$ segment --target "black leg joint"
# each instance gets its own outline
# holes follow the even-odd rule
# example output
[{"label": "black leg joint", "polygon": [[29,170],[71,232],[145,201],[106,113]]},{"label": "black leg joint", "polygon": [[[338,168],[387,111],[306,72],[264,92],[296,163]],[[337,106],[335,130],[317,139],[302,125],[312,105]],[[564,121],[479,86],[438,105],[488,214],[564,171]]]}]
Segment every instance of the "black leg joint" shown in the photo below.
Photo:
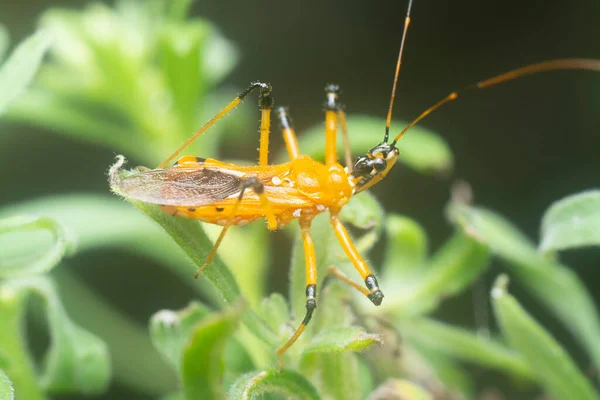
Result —
[{"label": "black leg joint", "polygon": [[381,305],[384,296],[381,290],[379,289],[377,280],[374,275],[370,274],[365,279],[365,284],[371,293],[367,297],[377,306]]},{"label": "black leg joint", "polygon": [[239,195],[238,198],[240,200],[242,199],[246,189],[251,188],[255,191],[254,192],[260,195],[264,192],[264,185],[255,177],[250,177],[248,178],[243,180],[241,186],[242,184],[242,187]]},{"label": "black leg joint", "polygon": [[316,298],[316,285],[312,284],[308,284],[306,288],[306,313],[304,318],[302,322],[303,325],[307,325],[311,319],[314,311],[317,307]]},{"label": "black leg joint", "polygon": [[248,187],[252,187],[255,193],[261,195],[264,191],[264,185],[255,177],[248,177],[244,182],[244,186]]},{"label": "black leg joint", "polygon": [[291,118],[290,118],[287,107],[277,107],[276,109],[276,113],[278,117],[279,123],[282,130],[286,129],[290,129],[292,126]]},{"label": "black leg joint", "polygon": [[271,96],[272,89],[271,85],[266,83],[260,82],[254,82],[237,96],[241,99],[240,100],[245,98],[251,92],[256,89],[260,89],[259,97],[259,101],[258,101],[260,109],[272,108],[274,103],[272,95]]},{"label": "black leg joint", "polygon": [[326,97],[326,101],[324,105],[325,110],[332,111],[337,111],[341,109],[340,103],[338,103],[340,91],[340,87],[335,84],[329,84],[325,86]]}]

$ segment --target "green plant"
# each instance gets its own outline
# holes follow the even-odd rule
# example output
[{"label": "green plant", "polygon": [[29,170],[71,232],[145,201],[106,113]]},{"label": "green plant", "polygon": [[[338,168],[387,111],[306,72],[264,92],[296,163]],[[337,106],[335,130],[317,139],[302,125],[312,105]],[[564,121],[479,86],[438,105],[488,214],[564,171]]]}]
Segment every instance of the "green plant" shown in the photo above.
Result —
[{"label": "green plant", "polygon": [[[267,232],[259,223],[231,231],[218,256],[197,282],[191,278],[210,250],[216,231],[195,221],[169,217],[156,206],[132,202],[141,212],[114,197],[77,194],[47,197],[0,209],[0,397],[12,399],[12,393],[33,400],[59,394],[95,395],[106,389],[111,377],[141,393],[170,400],[207,398],[383,399],[397,397],[415,399],[476,397],[475,381],[460,363],[465,362],[496,370],[525,386],[537,385],[556,399],[595,399],[598,394],[567,353],[507,292],[507,276],[501,275],[492,289],[491,300],[501,334],[488,337],[438,321],[430,316],[444,299],[467,290],[487,269],[493,257],[501,261],[513,279],[563,323],[588,354],[595,368],[600,368],[600,320],[590,297],[577,275],[559,261],[556,251],[599,244],[600,193],[592,190],[557,202],[544,215],[539,250],[501,215],[471,205],[459,189],[446,209],[455,233],[435,252],[429,255],[427,234],[417,222],[402,215],[386,214],[373,195],[366,193],[354,198],[340,217],[359,231],[356,243],[364,255],[383,238],[387,243],[378,276],[387,296],[382,306],[377,308],[342,284],[326,278],[326,267],[333,264],[353,275],[352,267],[332,236],[326,219],[317,218],[313,226],[314,241],[318,243],[319,307],[305,335],[288,352],[283,373],[276,371],[275,349],[288,338],[304,311],[304,259],[300,237],[295,237],[291,264],[289,298],[265,292]],[[154,165],[207,118],[231,94],[214,88],[236,62],[234,49],[205,21],[186,18],[189,0],[145,2],[120,1],[114,9],[95,3],[81,12],[50,9],[40,22],[45,29],[17,48],[0,70],[0,110],[8,120],[42,125],[78,138],[107,146]],[[164,265],[208,300],[195,300],[182,310],[160,310],[151,318],[149,334],[88,288],[67,266],[76,247],[78,252],[118,248],[138,254]],[[417,127],[402,142],[401,162],[422,173],[447,171],[452,165],[452,155],[441,137]],[[41,375],[37,374],[22,328],[28,295],[40,296],[44,306],[34,303],[34,320],[48,320],[51,342]],[[350,116],[353,152],[360,153],[373,144],[372,132],[380,127],[380,120],[365,116]],[[320,157],[322,129],[318,126],[300,135],[300,146],[309,156]],[[215,154],[224,125],[220,123],[192,152]],[[22,94],[52,40],[51,60],[42,66],[34,87]],[[7,45],[0,33],[0,56]],[[135,46],[121,41],[126,36]]]}]

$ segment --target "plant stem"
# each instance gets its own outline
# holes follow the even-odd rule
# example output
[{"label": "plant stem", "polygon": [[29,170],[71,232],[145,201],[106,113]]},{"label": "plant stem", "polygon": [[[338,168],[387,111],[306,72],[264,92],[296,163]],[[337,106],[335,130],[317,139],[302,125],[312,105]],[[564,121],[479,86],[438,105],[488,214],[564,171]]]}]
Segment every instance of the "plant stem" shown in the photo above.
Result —
[{"label": "plant stem", "polygon": [[0,328],[0,355],[7,360],[7,364],[3,368],[6,374],[12,382],[15,390],[15,395],[19,398],[31,400],[42,400],[46,398],[37,382],[37,375],[35,367],[28,353],[22,329],[22,322],[24,310],[22,300],[17,293],[8,287],[0,288],[0,320],[2,324]]}]

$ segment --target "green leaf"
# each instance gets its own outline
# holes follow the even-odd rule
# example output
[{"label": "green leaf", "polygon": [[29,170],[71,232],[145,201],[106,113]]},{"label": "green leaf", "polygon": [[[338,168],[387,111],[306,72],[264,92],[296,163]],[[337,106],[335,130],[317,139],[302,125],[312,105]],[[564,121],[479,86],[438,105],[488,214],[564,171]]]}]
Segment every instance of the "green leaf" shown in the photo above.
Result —
[{"label": "green leaf", "polygon": [[7,400],[14,400],[14,389],[10,380],[6,375],[2,369],[0,369],[0,399]]},{"label": "green leaf", "polygon": [[475,398],[475,386],[471,374],[460,365],[459,361],[450,358],[432,348],[421,346],[410,340],[403,348],[402,352],[403,364],[408,370],[407,375],[411,380],[419,382],[427,382],[427,386],[433,392],[448,392],[451,398]]},{"label": "green leaf", "polygon": [[[93,394],[103,392],[109,383],[110,373],[110,365],[108,353],[105,344],[92,334],[84,330],[72,322],[65,312],[52,281],[42,277],[16,279],[5,281],[0,285],[0,316],[2,321],[13,321],[12,327],[9,323],[3,329],[4,333],[0,342],[0,350],[10,362],[5,372],[12,378],[18,393],[25,393],[30,390],[31,382],[27,382],[27,372],[22,370],[24,361],[17,351],[27,352],[15,338],[22,335],[19,322],[23,317],[27,296],[32,293],[41,297],[45,304],[51,339],[51,344],[45,359],[44,368],[40,381],[41,387],[52,393],[72,393]],[[17,345],[6,343],[11,340],[16,340]]]},{"label": "green leaf", "polygon": [[259,314],[262,318],[271,328],[276,333],[280,332],[283,325],[289,321],[289,307],[284,297],[278,293],[273,293],[261,302],[259,310]]},{"label": "green leaf", "polygon": [[53,276],[58,285],[65,308],[69,315],[83,327],[97,335],[107,344],[111,355],[112,368],[114,379],[122,385],[149,396],[155,396],[172,391],[178,387],[177,377],[174,369],[169,367],[166,361],[153,346],[146,327],[133,320],[124,312],[113,307],[111,303],[94,290],[88,287],[80,278],[69,272],[71,265],[67,265],[53,271]]},{"label": "green leaf", "polygon": [[[165,149],[174,150],[196,129],[226,103],[216,103],[216,85],[232,69],[236,59],[234,47],[207,21],[202,19],[184,19],[190,4],[189,0],[181,0],[173,2],[150,1],[146,2],[121,1],[113,8],[98,2],[77,11],[51,7],[41,18],[41,26],[53,33],[52,60],[42,68],[32,93],[20,98],[7,112],[6,118],[46,128],[113,148],[154,166],[166,157]],[[214,153],[222,131],[230,127],[230,119],[226,118],[193,144],[187,151],[198,154]]]},{"label": "green leaf", "polygon": [[[349,298],[348,286],[343,282],[331,279],[321,290],[318,298],[320,306],[314,316],[314,320],[307,330],[305,342],[298,346],[293,357],[295,362],[300,361],[299,369],[305,376],[310,377],[311,381],[320,383],[318,388],[323,397],[348,400],[360,399],[360,368],[358,357],[353,352],[363,349],[353,349],[353,345],[367,347],[371,340],[381,341],[379,335],[370,335],[364,332],[362,328],[356,327],[351,327],[354,318],[347,303]],[[326,337],[330,333],[334,337]]]},{"label": "green leaf", "polygon": [[[430,172],[445,172],[452,168],[452,155],[447,144],[440,137],[425,129],[417,126],[411,129],[410,133],[406,135],[398,145],[400,151],[399,160],[415,170],[425,173]],[[348,119],[349,134],[352,153],[356,155],[364,153],[379,143],[382,138],[384,121],[383,119],[366,116],[350,115]],[[323,124],[321,123],[299,136],[299,143],[302,154],[308,155],[314,158],[323,158],[325,138]],[[343,154],[343,144],[341,139],[337,141],[339,155]],[[282,154],[278,159],[282,162],[286,157]]]},{"label": "green leaf", "polygon": [[203,70],[207,80],[212,85],[217,85],[231,73],[238,61],[239,57],[236,49],[232,42],[226,39],[220,34],[213,31],[207,41],[202,59],[203,65]]},{"label": "green leaf", "polygon": [[354,327],[340,327],[333,329],[323,331],[317,335],[304,347],[302,355],[303,358],[309,357],[315,353],[336,353],[348,351],[354,352],[358,352],[363,350],[374,344],[382,344],[381,335],[365,333],[362,328]]},{"label": "green leaf", "polygon": [[600,343],[597,339],[600,335],[600,322],[596,308],[584,285],[574,272],[562,265],[541,255],[524,235],[502,217],[487,210],[456,203],[450,206],[450,218],[467,234],[488,245],[492,253],[503,259],[511,272],[529,291],[562,320],[565,325],[587,349],[595,365],[600,368]]},{"label": "green leaf", "polygon": [[600,245],[600,190],[593,190],[569,196],[554,203],[546,212],[542,220],[540,250],[544,252],[587,246]]},{"label": "green leaf", "polygon": [[[16,216],[0,220],[0,245],[4,250],[0,256],[0,278],[9,278],[29,276],[48,272],[58,264],[64,256],[73,254],[74,248],[74,243],[72,239],[66,232],[63,226],[54,219],[47,217]],[[48,245],[46,238],[41,234],[47,230],[51,236],[52,243]]]},{"label": "green leaf", "polygon": [[487,248],[476,240],[461,233],[456,233],[430,260],[423,274],[409,283],[399,282],[385,282],[388,291],[399,293],[385,302],[377,309],[377,313],[382,313],[388,311],[398,314],[415,315],[426,313],[432,310],[445,298],[460,292],[466,288],[487,267],[489,260],[489,253]]},{"label": "green leaf", "polygon": [[511,295],[507,293],[508,278],[503,275],[498,278],[492,291],[492,299],[495,313],[503,333],[507,338],[511,345],[522,354],[530,365],[533,372],[546,391],[555,398],[567,400],[599,399],[598,395],[590,383],[578,369],[573,361],[562,347],[534,320],[530,316]]},{"label": "green leaf", "polygon": [[181,376],[184,394],[187,400],[204,399],[225,399],[222,386],[224,367],[223,357],[226,344],[237,327],[242,311],[241,305],[237,304],[233,309],[228,309],[221,313],[211,315],[205,318],[193,328],[193,333],[184,348],[181,363]]},{"label": "green leaf", "polygon": [[469,331],[432,320],[423,318],[417,318],[401,321],[397,325],[403,335],[409,342],[413,342],[444,355],[457,359],[472,362],[485,367],[497,369],[523,379],[533,379],[533,371],[523,358],[518,354],[497,341],[476,335]]},{"label": "green leaf", "polygon": [[197,22],[187,24],[175,23],[168,24],[161,30],[157,48],[162,72],[170,90],[174,105],[181,118],[185,127],[192,129],[195,122],[197,103],[206,90],[206,84],[201,66],[201,59],[200,55],[210,32],[209,24]]},{"label": "green leaf", "polygon": [[293,371],[287,370],[280,372],[273,370],[259,372],[257,371],[248,373],[240,377],[231,387],[228,394],[228,398],[232,399],[247,400],[255,400],[262,399],[262,395],[269,393],[278,394],[287,399],[294,400],[318,400],[320,398],[316,390],[306,378],[299,374]]},{"label": "green leaf", "polygon": [[[359,229],[366,231],[363,235],[355,239],[354,244],[362,255],[368,252],[377,242],[380,236],[384,220],[384,212],[383,208],[372,193],[368,192],[364,192],[359,195],[352,197],[350,201],[342,210],[339,215],[341,220],[350,224]],[[337,253],[336,258],[341,258],[347,261],[347,257],[341,249]],[[337,262],[333,258],[330,262]]]},{"label": "green leaf", "polygon": [[159,311],[153,315],[150,321],[150,331],[152,342],[158,351],[169,360],[173,367],[177,370],[179,369],[182,352],[182,348],[189,338],[193,330],[200,321],[209,315],[210,310],[203,305],[197,302],[192,302],[185,308],[179,311],[163,310]]},{"label": "green leaf", "polygon": [[172,393],[167,395],[160,398],[160,400],[185,400],[185,398],[183,394],[178,392],[174,393]]},{"label": "green leaf", "polygon": [[32,81],[41,63],[43,57],[50,46],[51,42],[51,37],[48,32],[40,31],[31,36],[19,45],[0,68],[0,116],[7,107]]},{"label": "green leaf", "polygon": [[407,380],[399,379],[390,379],[377,388],[366,400],[384,400],[391,399],[414,400],[430,400],[434,399],[434,396],[416,384]]},{"label": "green leaf", "polygon": [[9,34],[5,26],[1,24],[0,25],[0,63],[4,62],[3,61],[9,46],[10,38]]},{"label": "green leaf", "polygon": [[388,241],[386,247],[384,260],[382,270],[380,274],[382,282],[389,282],[393,281],[398,282],[407,281],[422,273],[427,254],[427,237],[422,227],[413,220],[399,215],[392,214],[387,216],[385,225]]}]

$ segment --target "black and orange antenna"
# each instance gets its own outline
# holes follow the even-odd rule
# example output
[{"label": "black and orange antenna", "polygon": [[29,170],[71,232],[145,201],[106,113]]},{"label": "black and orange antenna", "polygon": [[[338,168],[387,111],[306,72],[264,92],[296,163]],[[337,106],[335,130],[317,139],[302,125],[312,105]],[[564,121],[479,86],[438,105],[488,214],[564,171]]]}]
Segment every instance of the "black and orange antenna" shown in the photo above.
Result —
[{"label": "black and orange antenna", "polygon": [[456,99],[465,92],[478,89],[484,89],[505,82],[528,75],[545,71],[562,70],[579,70],[600,71],[600,60],[592,59],[572,58],[566,59],[559,59],[544,61],[518,68],[492,77],[467,86],[460,90],[452,92],[429,108],[423,112],[414,120],[409,124],[396,136],[391,145],[395,146],[405,133],[424,118],[443,105]]},{"label": "black and orange antenna", "polygon": [[389,139],[389,131],[391,123],[394,102],[397,88],[397,84],[400,71],[401,67],[401,62],[404,49],[405,40],[410,22],[410,13],[412,4],[412,0],[409,0],[404,26],[403,34],[402,36],[399,53],[397,61],[390,102],[386,119],[385,135],[383,140],[386,144]]}]

